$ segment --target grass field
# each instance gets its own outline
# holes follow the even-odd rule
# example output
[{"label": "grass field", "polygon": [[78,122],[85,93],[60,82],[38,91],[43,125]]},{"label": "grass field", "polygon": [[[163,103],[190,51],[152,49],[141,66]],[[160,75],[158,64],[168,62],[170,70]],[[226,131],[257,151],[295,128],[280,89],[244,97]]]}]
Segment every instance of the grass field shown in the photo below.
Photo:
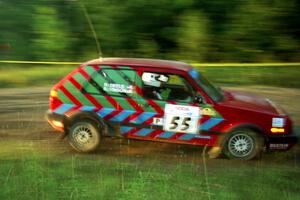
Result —
[{"label": "grass field", "polygon": [[[29,141],[1,141],[0,155],[1,159],[0,170],[0,199],[139,199],[143,200],[148,199],[217,199],[270,199],[274,200],[293,199],[300,199],[300,184],[299,186],[300,172],[299,164],[289,162],[293,157],[293,153],[277,153],[276,159],[272,158],[271,164],[257,160],[245,162],[227,160],[223,159],[207,161],[208,189],[206,183],[203,163],[201,159],[201,149],[190,149],[183,147],[183,152],[178,150],[171,153],[160,153],[161,157],[148,155],[113,155],[101,152],[95,154],[85,155],[59,151],[53,152],[41,152],[41,147]],[[194,159],[187,158],[187,154],[193,154]],[[167,163],[163,158],[170,156]],[[265,159],[270,160],[270,155],[266,155]],[[133,146],[137,150],[144,150]]]},{"label": "grass field", "polygon": [[37,86],[50,85],[54,85],[58,81],[69,73],[78,66],[62,66],[48,65],[42,66],[18,65],[0,64],[0,88],[22,87]]},{"label": "grass field", "polygon": [[[300,88],[300,66],[255,67],[197,67],[197,69],[209,78],[213,82],[220,85],[262,85],[297,88]],[[0,88],[19,87],[50,85],[54,84],[63,77],[77,67],[76,65],[69,66],[51,65],[38,66],[7,64],[0,64]]]},{"label": "grass field", "polygon": [[201,68],[198,67],[199,71],[203,72],[207,77],[215,83],[221,85],[263,85],[283,87],[292,88],[300,88],[300,66],[283,66],[281,67],[205,67]]}]

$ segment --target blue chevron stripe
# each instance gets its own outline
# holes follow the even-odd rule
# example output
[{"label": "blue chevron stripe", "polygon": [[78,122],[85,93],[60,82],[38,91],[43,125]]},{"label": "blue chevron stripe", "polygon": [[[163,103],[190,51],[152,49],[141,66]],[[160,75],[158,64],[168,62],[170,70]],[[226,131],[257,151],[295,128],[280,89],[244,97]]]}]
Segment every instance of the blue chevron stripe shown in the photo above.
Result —
[{"label": "blue chevron stripe", "polygon": [[[143,112],[134,119],[129,121],[132,123],[139,124],[141,124],[147,120],[155,115],[157,113],[151,112]],[[136,112],[137,111],[128,110],[124,110],[109,120],[114,121],[122,122],[120,121],[122,121],[132,114]],[[100,117],[104,118],[106,116],[116,110],[117,109],[108,108],[104,108],[97,112],[97,113]],[[94,109],[94,107],[87,106],[83,106],[81,110],[87,110],[89,111]]]},{"label": "blue chevron stripe", "polygon": [[164,132],[159,135],[155,137],[160,138],[166,139],[171,137],[177,133],[174,132]]},{"label": "blue chevron stripe", "polygon": [[133,135],[143,136],[146,136],[154,131],[155,130],[149,129],[142,129],[140,130]]},{"label": "blue chevron stripe", "polygon": [[72,108],[76,106],[73,104],[63,104],[61,105],[57,108],[55,109],[54,113],[61,114],[63,114]]},{"label": "blue chevron stripe", "polygon": [[80,110],[85,111],[91,111],[96,108],[92,106],[82,106],[80,109]]},{"label": "blue chevron stripe", "polygon": [[102,118],[106,116],[115,110],[116,109],[108,108],[104,108],[97,112],[97,113],[101,118],[102,116]]},{"label": "blue chevron stripe", "polygon": [[141,124],[147,120],[155,115],[156,115],[156,113],[150,112],[145,112],[141,114],[134,119],[130,121],[131,123],[140,124]]},{"label": "blue chevron stripe", "polygon": [[124,134],[133,129],[133,127],[123,126],[121,126],[120,129],[121,134]]},{"label": "blue chevron stripe", "polygon": [[200,126],[200,130],[202,130],[206,131],[217,125],[223,121],[225,120],[222,118],[212,118],[208,120],[201,125]]},{"label": "blue chevron stripe", "polygon": [[193,134],[185,134],[183,135],[177,139],[181,140],[188,140],[192,139],[197,135]]},{"label": "blue chevron stripe", "polygon": [[114,121],[122,121],[132,114],[136,112],[134,111],[128,110],[124,110],[118,114],[111,119],[109,120]]}]

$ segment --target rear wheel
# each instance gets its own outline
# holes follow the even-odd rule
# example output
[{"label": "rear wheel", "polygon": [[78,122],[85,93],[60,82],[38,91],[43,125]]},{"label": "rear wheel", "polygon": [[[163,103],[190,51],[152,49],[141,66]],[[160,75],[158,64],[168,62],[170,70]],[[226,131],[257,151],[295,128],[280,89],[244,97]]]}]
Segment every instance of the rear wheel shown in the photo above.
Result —
[{"label": "rear wheel", "polygon": [[227,157],[235,159],[245,160],[249,160],[252,159],[257,156],[262,151],[263,145],[263,140],[261,136],[257,133],[252,130],[248,129],[240,129],[242,130],[237,130],[230,133],[225,141],[223,149],[224,149],[224,153]]},{"label": "rear wheel", "polygon": [[80,121],[74,123],[69,130],[68,139],[68,140],[70,144],[76,151],[81,152],[89,152],[93,151],[99,146],[100,140],[101,138],[100,133],[97,127],[93,122],[89,121]]}]

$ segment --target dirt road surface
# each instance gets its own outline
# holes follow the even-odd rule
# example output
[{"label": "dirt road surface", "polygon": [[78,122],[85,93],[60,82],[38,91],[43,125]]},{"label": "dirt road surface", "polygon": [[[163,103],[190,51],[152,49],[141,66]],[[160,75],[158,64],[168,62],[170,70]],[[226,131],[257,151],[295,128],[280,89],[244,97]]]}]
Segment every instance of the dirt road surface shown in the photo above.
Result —
[{"label": "dirt road surface", "polygon": [[[44,117],[45,112],[48,108],[48,96],[50,87],[38,87],[40,88],[4,89],[0,89],[0,144],[7,146],[0,151],[0,156],[6,154],[6,151],[13,152],[17,155],[27,150],[28,146],[32,146],[34,150],[47,154],[77,154],[70,147],[65,139],[61,139],[61,134],[53,130],[47,123]],[[201,161],[201,152],[203,148],[195,146],[181,145],[143,141],[138,141],[123,139],[116,139],[106,138],[101,146],[97,151],[95,155],[109,157],[127,156],[133,159],[140,157],[146,157],[150,159],[165,159],[169,161],[181,159],[185,162]],[[294,89],[281,88],[257,86],[246,87],[232,87],[229,89],[247,91],[268,98],[282,106],[292,117],[297,128],[299,131],[300,119],[300,89]],[[279,153],[272,153],[264,154],[261,162],[268,163],[276,163],[289,162],[290,164],[299,166],[300,152],[299,144],[289,152]],[[221,161],[212,161],[217,163]]]}]

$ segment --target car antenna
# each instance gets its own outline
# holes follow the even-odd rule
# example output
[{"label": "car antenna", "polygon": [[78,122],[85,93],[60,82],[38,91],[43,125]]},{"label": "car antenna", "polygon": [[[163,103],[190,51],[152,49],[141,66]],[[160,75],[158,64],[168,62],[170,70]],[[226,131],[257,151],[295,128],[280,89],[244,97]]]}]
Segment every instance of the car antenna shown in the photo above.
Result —
[{"label": "car antenna", "polygon": [[91,19],[88,14],[87,10],[84,4],[79,0],[78,1],[83,12],[86,19],[93,34],[94,39],[95,39],[97,50],[97,52],[99,56],[99,60],[102,61],[102,56],[103,56],[99,40],[98,39],[97,34],[94,27]]}]

